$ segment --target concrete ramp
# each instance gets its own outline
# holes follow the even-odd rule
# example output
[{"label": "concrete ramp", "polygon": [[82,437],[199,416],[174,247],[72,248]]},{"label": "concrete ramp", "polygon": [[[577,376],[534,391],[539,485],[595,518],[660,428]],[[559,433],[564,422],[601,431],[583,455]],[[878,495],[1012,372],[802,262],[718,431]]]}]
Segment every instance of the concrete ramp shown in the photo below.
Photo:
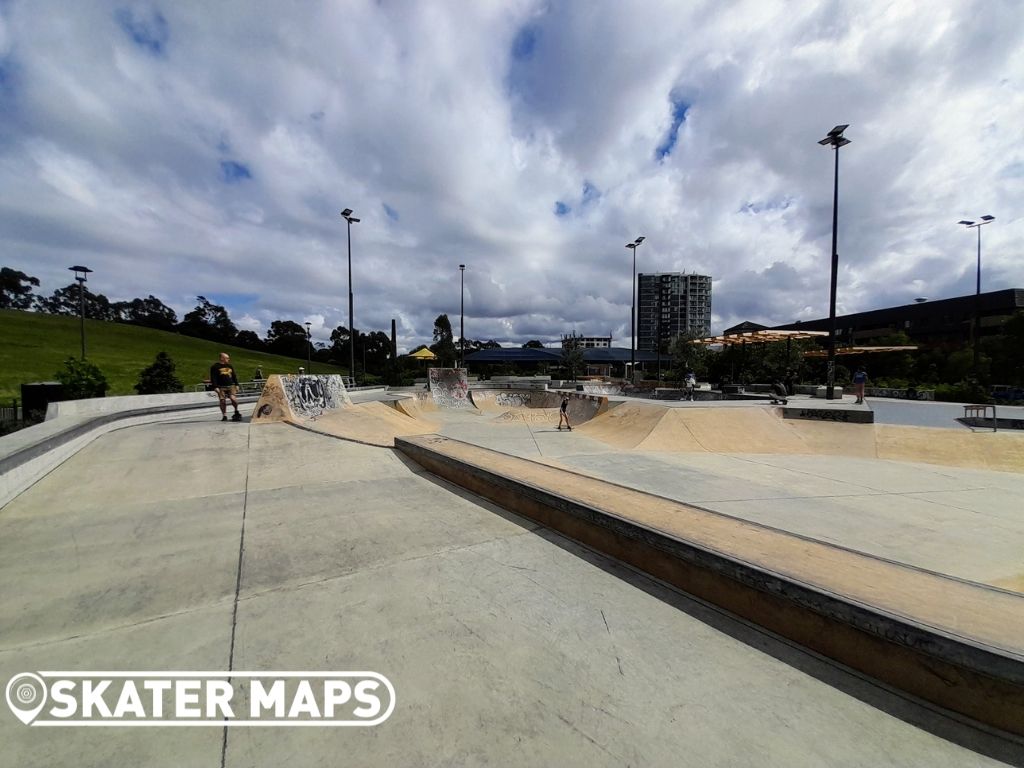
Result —
[{"label": "concrete ramp", "polygon": [[438,407],[446,409],[463,409],[472,408],[473,404],[468,395],[468,381],[466,369],[458,368],[429,368],[428,373],[429,388],[434,402]]},{"label": "concrete ramp", "polygon": [[341,376],[337,375],[276,375],[271,375],[264,386],[261,396],[253,412],[252,421],[256,423],[286,421],[293,422],[316,419],[333,410],[352,405]]},{"label": "concrete ramp", "polygon": [[420,435],[434,432],[440,427],[437,423],[425,419],[409,417],[386,403],[378,401],[371,401],[327,412],[317,419],[293,423],[307,430],[360,443],[384,447],[394,447],[396,437]]}]

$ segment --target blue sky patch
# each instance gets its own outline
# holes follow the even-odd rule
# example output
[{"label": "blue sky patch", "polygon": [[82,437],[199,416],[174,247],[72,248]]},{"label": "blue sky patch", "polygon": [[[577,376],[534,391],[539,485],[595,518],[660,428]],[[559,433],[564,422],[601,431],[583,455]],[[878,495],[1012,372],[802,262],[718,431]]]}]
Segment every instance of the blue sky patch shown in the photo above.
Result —
[{"label": "blue sky patch", "polygon": [[588,181],[585,181],[583,186],[582,195],[582,204],[586,205],[599,199],[601,195],[600,191],[592,184]]},{"label": "blue sky patch", "polygon": [[749,201],[740,207],[739,212],[754,215],[769,211],[781,210],[785,210],[792,206],[795,201],[793,197],[788,196],[772,200]]},{"label": "blue sky patch", "polygon": [[539,30],[536,26],[530,25],[526,25],[517,33],[512,45],[512,55],[515,60],[520,61],[524,61],[532,57],[535,51],[539,35]]},{"label": "blue sky patch", "polygon": [[571,212],[571,208],[565,203],[561,201],[556,201],[554,208],[554,212],[556,216],[562,217],[567,215]]},{"label": "blue sky patch", "polygon": [[685,101],[676,97],[672,97],[671,101],[672,107],[672,124],[661,145],[658,146],[655,152],[656,159],[660,161],[672,152],[677,142],[679,130],[685,121],[691,105]]},{"label": "blue sky patch", "polygon": [[233,161],[223,161],[220,163],[223,181],[228,184],[235,183],[252,178],[251,172],[246,165]]},{"label": "blue sky patch", "polygon": [[399,216],[398,212],[386,203],[382,203],[383,208],[387,217],[393,221],[399,221]]},{"label": "blue sky patch", "polygon": [[122,29],[136,45],[153,55],[162,55],[169,39],[169,27],[165,18],[158,10],[145,15],[123,7],[115,12],[115,19]]}]

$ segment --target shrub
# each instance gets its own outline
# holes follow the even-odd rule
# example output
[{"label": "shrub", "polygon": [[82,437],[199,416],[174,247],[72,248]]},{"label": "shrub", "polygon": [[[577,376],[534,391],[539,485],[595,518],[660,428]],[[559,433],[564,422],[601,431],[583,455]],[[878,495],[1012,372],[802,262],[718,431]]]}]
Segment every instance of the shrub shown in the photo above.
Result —
[{"label": "shrub", "polygon": [[153,364],[140,372],[138,382],[133,386],[139,394],[153,394],[178,393],[183,390],[183,384],[175,375],[175,364],[166,352],[162,351],[157,354]]},{"label": "shrub", "polygon": [[63,384],[65,398],[69,400],[104,397],[109,385],[104,375],[97,366],[87,361],[70,357],[65,360],[64,368],[55,374],[55,378]]}]

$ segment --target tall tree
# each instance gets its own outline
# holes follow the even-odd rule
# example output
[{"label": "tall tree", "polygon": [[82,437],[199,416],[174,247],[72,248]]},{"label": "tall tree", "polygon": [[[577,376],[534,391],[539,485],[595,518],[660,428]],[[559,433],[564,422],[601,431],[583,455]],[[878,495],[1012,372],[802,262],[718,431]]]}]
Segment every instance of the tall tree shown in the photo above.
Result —
[{"label": "tall tree", "polygon": [[214,341],[226,343],[232,343],[237,335],[237,328],[231,321],[226,309],[222,306],[214,304],[202,296],[197,296],[198,303],[194,310],[186,314],[183,320],[177,328],[182,334]]},{"label": "tall tree", "polygon": [[266,338],[266,348],[276,354],[303,359],[307,357],[307,333],[305,327],[293,321],[287,320],[277,320],[272,322]]},{"label": "tall tree", "polygon": [[441,314],[435,319],[433,335],[434,343],[430,348],[437,356],[440,367],[454,367],[457,357],[450,321],[447,314]]},{"label": "tall tree", "polygon": [[112,311],[119,322],[170,331],[177,325],[178,319],[174,310],[167,306],[159,299],[150,294],[146,299],[136,298],[129,301],[117,302],[111,305]]},{"label": "tall tree", "polygon": [[30,308],[37,297],[32,293],[32,287],[39,287],[40,283],[38,279],[22,272],[8,267],[1,267],[0,272],[0,308],[25,310]]},{"label": "tall tree", "polygon": [[[50,298],[37,297],[35,303],[36,309],[47,314],[75,316],[80,314],[80,284],[72,283],[54,291]],[[107,321],[114,321],[116,316],[112,306],[107,297],[102,294],[94,294],[88,288],[84,288],[85,315],[87,318]]]}]

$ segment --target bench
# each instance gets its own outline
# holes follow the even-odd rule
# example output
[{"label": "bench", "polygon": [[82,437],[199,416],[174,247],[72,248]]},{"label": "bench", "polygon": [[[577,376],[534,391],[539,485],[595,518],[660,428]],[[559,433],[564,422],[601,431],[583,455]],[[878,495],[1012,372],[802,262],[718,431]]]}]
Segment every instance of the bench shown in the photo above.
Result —
[{"label": "bench", "polygon": [[988,410],[991,409],[991,418],[993,431],[997,431],[996,405],[992,404],[964,404],[964,419],[974,418],[985,419],[988,415]]}]

